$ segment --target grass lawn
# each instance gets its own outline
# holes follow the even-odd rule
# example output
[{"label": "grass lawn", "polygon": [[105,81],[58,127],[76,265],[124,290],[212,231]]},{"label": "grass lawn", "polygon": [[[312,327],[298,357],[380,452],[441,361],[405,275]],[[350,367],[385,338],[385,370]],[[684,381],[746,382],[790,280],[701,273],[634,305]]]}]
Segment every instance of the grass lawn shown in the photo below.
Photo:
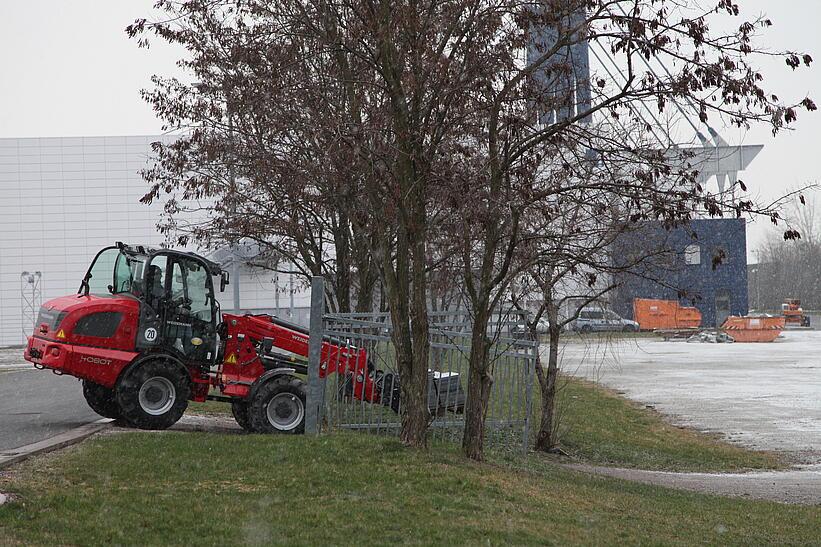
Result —
[{"label": "grass lawn", "polygon": [[671,425],[657,412],[645,408],[591,382],[564,377],[559,380],[560,435],[562,447],[574,457],[590,463],[647,469],[689,471],[728,471],[785,467],[785,463],[774,453],[749,450],[723,441],[717,436]]},{"label": "grass lawn", "polygon": [[137,544],[218,545],[241,544],[513,544],[817,544],[821,531],[818,509],[722,498],[664,489],[565,471],[533,455],[527,469],[498,462],[477,464],[463,459],[454,447],[438,444],[425,453],[403,448],[396,440],[351,433],[320,437],[306,437],[135,432],[96,437],[68,450],[30,460],[0,477],[0,491],[17,493],[17,502],[0,507],[0,544]]},{"label": "grass lawn", "polygon": [[211,415],[228,416],[232,416],[231,411],[231,406],[230,404],[218,401],[206,401],[201,403],[190,402],[186,413],[189,414]]},{"label": "grass lawn", "polygon": [[[670,425],[656,412],[642,407],[610,391],[586,381],[563,377],[560,381],[559,403],[561,411],[560,426],[562,448],[576,460],[588,463],[658,470],[697,471],[735,471],[747,469],[772,469],[786,466],[775,454],[750,450],[724,442],[716,436]],[[211,415],[231,415],[230,404],[209,401],[204,403],[191,403],[188,412]],[[534,415],[538,415],[540,405],[536,403]],[[518,458],[518,450],[512,457]]]}]

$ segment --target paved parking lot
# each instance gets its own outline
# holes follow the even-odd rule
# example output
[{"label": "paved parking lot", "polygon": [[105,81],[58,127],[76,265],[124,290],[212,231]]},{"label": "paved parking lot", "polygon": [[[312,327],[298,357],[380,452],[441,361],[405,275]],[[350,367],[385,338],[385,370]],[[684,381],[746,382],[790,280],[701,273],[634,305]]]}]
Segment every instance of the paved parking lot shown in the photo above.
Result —
[{"label": "paved parking lot", "polygon": [[0,452],[9,450],[46,439],[84,424],[101,419],[86,404],[82,394],[81,384],[74,378],[66,376],[57,376],[48,371],[37,370],[23,360],[21,348],[0,349]]},{"label": "paved parking lot", "polygon": [[755,448],[795,453],[796,460],[808,463],[821,463],[821,331],[786,331],[781,338],[770,344],[710,344],[664,341],[653,338],[614,341],[573,339],[566,344],[562,356],[562,368],[566,373],[592,379],[621,392],[631,399],[652,406],[657,410],[673,417],[674,422],[725,435],[729,439]]}]

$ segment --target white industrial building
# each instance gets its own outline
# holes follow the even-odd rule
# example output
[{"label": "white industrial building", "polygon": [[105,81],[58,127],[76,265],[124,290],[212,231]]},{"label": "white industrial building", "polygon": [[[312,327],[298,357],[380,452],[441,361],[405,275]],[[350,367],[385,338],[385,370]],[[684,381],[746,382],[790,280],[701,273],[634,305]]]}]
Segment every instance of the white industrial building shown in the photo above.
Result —
[{"label": "white industrial building", "polygon": [[[137,172],[150,162],[152,142],[168,137],[148,136],[116,137],[40,138],[0,139],[0,346],[23,344],[26,332],[30,334],[39,304],[54,297],[75,292],[91,260],[99,249],[119,241],[155,245],[163,244],[165,238],[156,230],[162,204],[145,205],[138,202],[148,187]],[[266,311],[304,322],[310,298],[294,278],[253,269],[243,265],[239,269],[239,298],[239,309],[245,311]],[[235,309],[234,292],[229,289],[219,297],[224,310]]]}]

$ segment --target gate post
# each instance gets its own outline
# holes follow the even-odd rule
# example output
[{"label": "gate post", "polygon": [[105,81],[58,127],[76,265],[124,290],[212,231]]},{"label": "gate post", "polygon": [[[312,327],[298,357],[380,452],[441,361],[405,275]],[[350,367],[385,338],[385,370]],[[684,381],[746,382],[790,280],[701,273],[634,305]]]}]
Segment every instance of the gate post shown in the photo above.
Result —
[{"label": "gate post", "polygon": [[325,302],[324,298],[325,292],[325,281],[323,276],[313,276],[311,282],[311,304],[309,334],[308,373],[308,386],[305,430],[305,434],[318,434],[324,391],[324,380],[319,376],[324,325]]}]

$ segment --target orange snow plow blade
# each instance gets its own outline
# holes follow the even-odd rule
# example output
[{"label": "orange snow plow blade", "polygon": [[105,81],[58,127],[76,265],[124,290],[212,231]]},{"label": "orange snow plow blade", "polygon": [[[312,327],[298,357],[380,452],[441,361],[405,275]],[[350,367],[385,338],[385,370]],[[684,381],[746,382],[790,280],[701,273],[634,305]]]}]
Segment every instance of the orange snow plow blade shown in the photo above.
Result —
[{"label": "orange snow plow blade", "polygon": [[785,317],[746,317],[730,316],[721,327],[721,330],[732,337],[737,342],[772,342],[780,335],[784,328],[785,324]]}]

